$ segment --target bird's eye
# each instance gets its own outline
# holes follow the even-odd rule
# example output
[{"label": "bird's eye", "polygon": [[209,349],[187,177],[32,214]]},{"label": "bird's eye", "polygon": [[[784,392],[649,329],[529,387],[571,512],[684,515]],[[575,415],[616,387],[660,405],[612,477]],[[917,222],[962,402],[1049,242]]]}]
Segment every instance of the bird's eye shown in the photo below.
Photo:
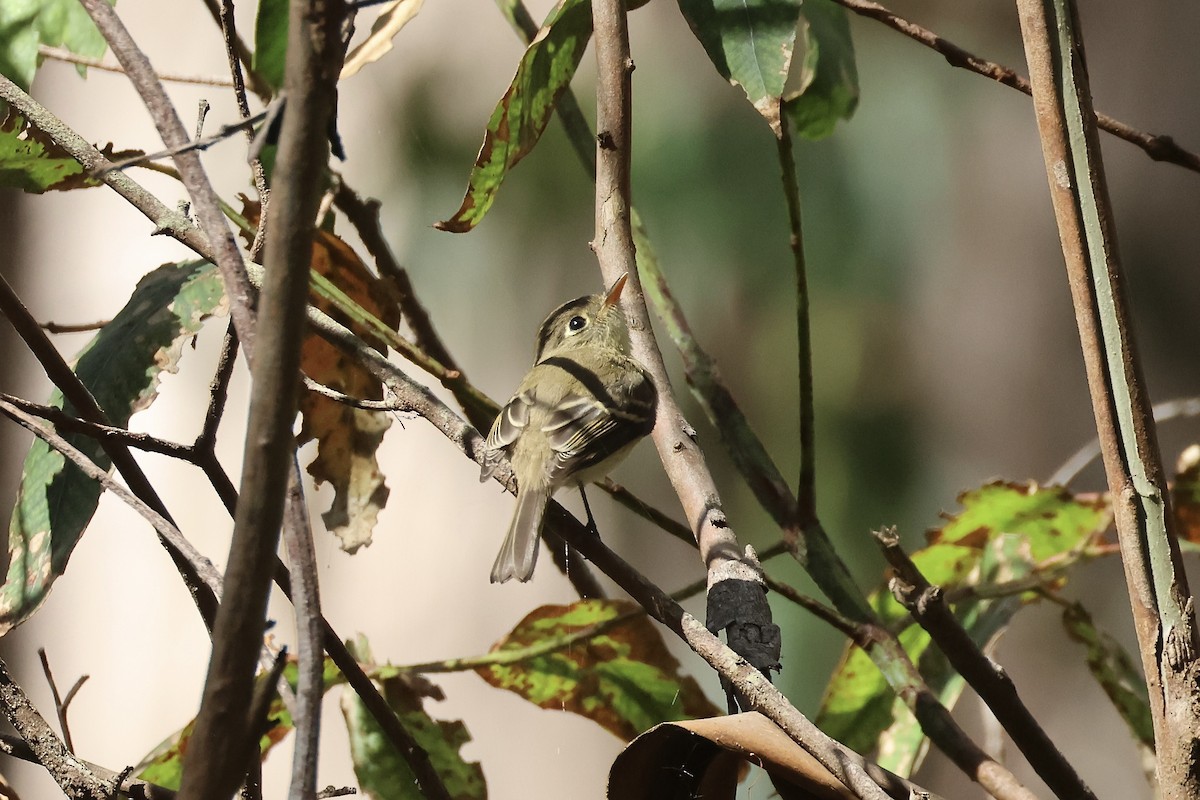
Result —
[{"label": "bird's eye", "polygon": [[577,332],[583,329],[587,324],[586,318],[582,316],[576,315],[569,320],[568,326],[569,332]]}]

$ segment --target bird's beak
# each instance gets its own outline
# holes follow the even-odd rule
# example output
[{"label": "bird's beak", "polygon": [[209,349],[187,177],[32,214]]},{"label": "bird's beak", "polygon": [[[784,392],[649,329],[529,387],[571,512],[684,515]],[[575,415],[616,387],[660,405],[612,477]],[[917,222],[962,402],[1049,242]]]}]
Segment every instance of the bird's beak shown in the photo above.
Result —
[{"label": "bird's beak", "polygon": [[603,303],[603,308],[611,307],[616,305],[625,286],[628,278],[628,273],[623,273],[617,280],[606,296]]}]

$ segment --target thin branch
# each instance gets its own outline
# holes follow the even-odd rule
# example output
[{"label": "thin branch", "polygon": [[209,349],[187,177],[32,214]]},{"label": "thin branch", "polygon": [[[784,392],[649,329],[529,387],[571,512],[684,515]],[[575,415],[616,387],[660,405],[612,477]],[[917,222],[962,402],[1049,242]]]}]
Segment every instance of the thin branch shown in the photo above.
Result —
[{"label": "thin branch", "polygon": [[[41,43],[38,47],[39,56],[58,61],[80,65],[93,69],[120,74],[125,74],[124,69],[118,64],[112,64],[79,55],[64,48],[52,47]],[[156,73],[159,80],[168,82],[219,87],[232,87],[233,83],[226,78],[185,75],[170,73]]]},{"label": "thin branch", "polygon": [[228,397],[228,389],[236,362],[238,343],[236,331],[231,321],[227,327],[223,340],[217,367],[209,388],[209,401],[201,431],[192,447],[197,451],[215,452],[217,434]]},{"label": "thin branch", "polygon": [[95,331],[101,329],[108,324],[111,320],[101,320],[96,322],[86,323],[64,324],[50,321],[39,323],[42,328],[51,334],[75,333]]},{"label": "thin branch", "polygon": [[[1010,68],[981,58],[948,41],[939,35],[896,14],[872,0],[833,0],[839,4],[862,16],[874,19],[941,54],[951,66],[962,68],[1001,83],[1027,95],[1031,95],[1030,82]],[[1200,156],[1179,146],[1170,136],[1149,134],[1102,113],[1096,113],[1096,123],[1100,128],[1142,149],[1151,159],[1175,164],[1192,171],[1200,172]]]},{"label": "thin branch", "polygon": [[297,704],[293,716],[295,735],[289,800],[307,800],[314,795],[316,788],[322,701],[324,692],[323,675],[322,622],[317,565],[309,516],[302,486],[299,462],[294,458],[286,501],[283,540],[290,568],[292,599],[296,622],[298,669],[296,692]]},{"label": "thin branch", "polygon": [[239,122],[225,125],[218,129],[217,132],[206,137],[202,137],[197,133],[196,137],[177,147],[171,147],[156,152],[134,156],[108,165],[93,175],[97,178],[102,178],[105,172],[123,170],[133,166],[142,166],[150,162],[168,158],[174,158],[180,155],[204,150],[227,139],[239,131],[250,131],[253,127],[267,118],[271,111],[267,109],[251,117],[245,118]]},{"label": "thin branch", "polygon": [[82,675],[73,685],[64,698],[60,694],[52,672],[47,654],[44,648],[37,649],[44,675],[51,690],[56,712],[65,748],[74,755],[75,750],[70,732],[67,713],[69,705],[81,687],[88,679],[89,675]]},{"label": "thin branch", "polygon": [[0,702],[3,706],[4,715],[31,749],[38,762],[45,767],[67,796],[75,800],[109,800],[112,791],[97,775],[67,749],[29,700],[21,688],[11,677],[4,662],[0,659]]},{"label": "thin branch", "polygon": [[[301,0],[290,5],[285,90],[289,100],[280,135],[265,254],[267,262],[258,311],[262,327],[252,363],[252,384],[242,478],[226,575],[226,599],[218,611],[206,683],[181,781],[180,798],[198,800],[232,795],[243,775],[241,756],[253,732],[247,730],[244,713],[253,689],[254,666],[261,642],[295,442],[291,431],[296,411],[300,357],[312,253],[313,223],[328,155],[327,131],[336,103],[336,82],[344,52],[340,31],[346,12],[341,1]],[[447,796],[436,773],[415,776],[425,792]],[[239,324],[238,335],[244,346],[249,344]]]},{"label": "thin branch", "polygon": [[[258,73],[252,67],[253,57],[250,49],[240,37],[232,35],[232,45],[239,63],[244,68],[249,88],[264,102],[268,101],[273,95],[272,89]],[[223,27],[221,17],[222,11],[221,0],[203,0],[212,17],[219,27]]]},{"label": "thin branch", "polygon": [[358,409],[380,411],[398,411],[403,410],[402,405],[391,399],[377,400],[360,399],[319,383],[305,375],[303,381],[305,388],[331,400]]},{"label": "thin branch", "polygon": [[102,443],[106,442],[166,456],[194,463],[195,455],[191,447],[161,439],[147,434],[131,432],[124,428],[90,422],[71,415],[58,408],[35,403],[0,392],[0,398],[30,414],[53,423],[57,429],[86,435]]},{"label": "thin branch", "polygon": [[787,115],[780,114],[780,134],[776,141],[790,231],[790,246],[793,256],[797,321],[799,441],[799,476],[796,494],[797,530],[802,531],[817,521],[816,502],[814,400],[811,328],[810,323],[810,296],[807,280],[807,270],[803,242],[801,203],[797,173]]},{"label": "thin branch", "polygon": [[897,574],[889,581],[892,594],[912,614],[913,618],[930,636],[955,669],[978,694],[1038,775],[1057,797],[1095,800],[1095,796],[1047,735],[1021,699],[1011,679],[1004,670],[982,652],[951,612],[939,587],[932,586],[902,548],[895,527],[874,532],[874,536],[888,562]]},{"label": "thin branch", "polygon": [[[244,121],[251,119],[242,66],[237,54],[238,39],[233,4],[233,0],[221,0],[218,20],[226,46],[226,53],[239,112]],[[268,220],[269,194],[265,169],[255,144],[255,135],[251,128],[245,128],[246,139],[252,154],[249,160],[259,202],[259,222],[250,250],[251,260],[258,260],[265,242],[266,225]],[[264,133],[270,126],[264,124]]]},{"label": "thin branch", "polygon": [[[1047,485],[1069,486],[1092,461],[1101,455],[1100,439],[1095,438],[1082,447],[1062,464],[1048,480]],[[1187,418],[1200,416],[1200,396],[1167,401],[1153,405],[1152,412],[1156,424],[1179,418]]]},{"label": "thin branch", "polygon": [[1157,785],[1166,800],[1200,797],[1200,770],[1193,753],[1195,731],[1200,729],[1198,638],[1193,600],[1182,563],[1150,403],[1134,341],[1115,232],[1076,9],[1068,0],[1018,0],[1017,5],[1032,79],[1034,103],[1052,203],[1055,210],[1114,515],[1149,696],[1157,753]]},{"label": "thin branch", "polygon": [[[221,210],[221,205],[196,152],[180,152],[173,157],[192,202],[193,208],[213,252],[214,262],[220,270],[231,305],[231,312],[241,343],[252,361],[254,351],[254,327],[253,294],[240,252]],[[173,150],[188,145],[189,137],[176,110],[155,75],[148,59],[136,44],[107,0],[80,0],[97,26],[143,100],[166,147]]]}]

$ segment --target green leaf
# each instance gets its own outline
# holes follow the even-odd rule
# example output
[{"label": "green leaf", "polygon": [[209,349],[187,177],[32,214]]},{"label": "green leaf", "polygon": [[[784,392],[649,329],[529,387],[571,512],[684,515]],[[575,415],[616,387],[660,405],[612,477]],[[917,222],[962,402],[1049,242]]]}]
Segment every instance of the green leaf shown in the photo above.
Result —
[{"label": "green leaf", "polygon": [[523,55],[511,84],[497,105],[488,123],[483,144],[471,173],[468,188],[459,210],[450,218],[435,225],[439,229],[457,233],[468,232],[479,223],[490,208],[501,185],[510,170],[534,148],[549,121],[559,97],[568,86],[579,64],[592,33],[592,14],[590,0],[561,0]]},{"label": "green leaf", "polygon": [[[401,724],[428,755],[453,800],[467,800],[487,797],[486,784],[479,762],[466,762],[459,751],[472,739],[463,721],[434,720],[424,709],[424,699],[443,700],[444,696],[438,687],[422,677],[394,673],[385,667],[377,670],[370,664],[371,656],[364,640],[360,639],[352,648],[356,658],[377,673],[392,673],[377,681],[389,705],[396,713]],[[400,755],[356,694],[344,689],[341,704],[349,735],[352,762],[362,791],[371,800],[420,800],[425,797],[419,790],[406,760]]]},{"label": "green leaf", "polygon": [[755,109],[764,116],[776,134],[780,134],[780,104],[792,59],[801,7],[801,0],[677,0],[680,10],[721,76],[733,84],[741,86]]},{"label": "green leaf", "polygon": [[[74,370],[116,426],[125,427],[132,414],[149,406],[155,398],[161,373],[174,371],[185,341],[199,331],[203,318],[225,310],[223,288],[217,271],[206,262],[196,261],[162,266],[142,278],[125,307],[83,348]],[[63,572],[73,548],[95,512],[102,488],[40,440],[35,439],[25,460],[20,488],[10,524],[9,543],[10,565],[6,581],[0,588],[0,635],[26,619],[43,602],[55,578]],[[94,439],[80,435],[67,435],[67,439],[104,469],[111,463]],[[55,391],[49,403],[64,408],[61,392]]]},{"label": "green leaf", "polygon": [[1063,624],[1071,638],[1086,646],[1088,669],[1106,694],[1141,746],[1151,750],[1154,746],[1154,734],[1147,689],[1139,667],[1127,651],[1113,638],[1096,628],[1090,615],[1081,605],[1073,604],[1063,609]]},{"label": "green leaf", "polygon": [[[98,59],[106,50],[106,42],[78,0],[3,0],[0,4],[0,72],[28,92],[39,63],[38,48],[40,44],[56,47],[64,47],[78,55]],[[86,67],[78,65],[80,75],[86,75]]]},{"label": "green leaf", "polygon": [[276,92],[283,87],[289,24],[289,0],[260,0],[255,27],[255,50],[252,61],[253,70]]},{"label": "green leaf", "polygon": [[[100,181],[85,173],[81,165],[49,136],[16,114],[11,114],[8,119],[0,121],[0,187],[17,188],[29,193],[42,193],[46,191],[64,191],[101,185]],[[117,162],[135,155],[143,155],[142,151],[126,150],[115,152],[111,143],[102,148],[101,152],[109,161]]]},{"label": "green leaf", "polygon": [[693,678],[679,675],[679,663],[668,651],[657,629],[644,614],[636,614],[594,636],[548,652],[540,649],[550,640],[566,640],[583,629],[609,622],[638,607],[626,601],[581,600],[568,606],[543,606],[525,617],[512,632],[491,649],[495,654],[520,653],[531,648],[538,652],[522,659],[480,667],[476,671],[491,685],[514,692],[544,708],[572,712],[587,717],[627,741],[660,722],[717,715],[721,712],[706,698]]},{"label": "green leaf", "polygon": [[[931,545],[911,555],[914,562],[930,582],[947,590],[992,586],[1045,576],[1047,582],[1059,577],[1065,560],[1107,530],[1111,513],[1104,498],[1077,498],[1064,489],[996,482],[959,495],[964,510],[928,536]],[[898,773],[907,775],[917,766],[926,747],[923,733],[872,660],[856,647],[848,646],[828,685],[816,723],[829,734],[862,753],[879,747],[879,763]],[[964,685],[922,629],[908,623],[908,612],[882,586],[868,598],[884,625],[900,629],[899,640],[935,695],[949,708],[960,698]],[[990,599],[982,596],[961,601],[954,608],[956,616],[978,646],[984,647],[1003,631],[1021,605],[1038,598],[1032,591],[1016,591]]]},{"label": "green leaf", "polygon": [[71,181],[76,176],[80,176],[84,169],[75,159],[68,157],[56,157],[47,152],[42,143],[32,138],[22,138],[21,125],[17,119],[12,121],[17,123],[10,128],[6,126],[0,127],[0,187],[21,189],[26,192],[39,194],[49,190],[64,188],[81,183],[78,179]]},{"label": "green leaf", "polygon": [[929,534],[931,544],[954,543],[972,547],[979,547],[1001,532],[1021,533],[1029,538],[1032,559],[1038,563],[1080,547],[1107,528],[1111,517],[1107,500],[1102,497],[1076,497],[1063,487],[1040,487],[1035,484],[1019,484],[997,481],[960,495],[958,499],[964,510],[940,529]]},{"label": "green leaf", "polygon": [[799,90],[785,99],[784,110],[798,135],[811,140],[817,140],[832,134],[838,119],[849,119],[857,106],[859,98],[858,78],[853,43],[846,9],[829,0],[804,0],[802,19],[805,47],[805,54],[801,65]]}]

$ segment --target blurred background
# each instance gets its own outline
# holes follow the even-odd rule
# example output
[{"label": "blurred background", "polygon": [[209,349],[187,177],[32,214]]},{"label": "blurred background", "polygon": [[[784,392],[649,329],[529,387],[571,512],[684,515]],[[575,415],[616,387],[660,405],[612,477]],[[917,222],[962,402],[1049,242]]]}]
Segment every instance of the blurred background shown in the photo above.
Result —
[{"label": "blurred background", "polygon": [[[1012,90],[948,65],[941,57],[875,22],[851,16],[861,85],[859,112],[827,141],[797,143],[812,301],[819,507],[826,527],[864,587],[877,586],[883,568],[868,531],[894,523],[915,548],[962,491],[994,478],[1044,481],[1093,434],[1092,417],[1031,104]],[[349,159],[340,167],[351,188],[383,201],[384,230],[446,342],[472,380],[495,398],[506,398],[529,365],[537,325],[560,301],[601,288],[592,254],[593,192],[557,123],[507,181],[486,221],[467,236],[432,229],[457,209],[489,115],[509,81],[523,47],[492,3],[442,0],[428,3],[384,59],[341,85],[340,128]],[[634,74],[634,197],[688,318],[785,474],[795,477],[798,461],[793,279],[783,199],[771,133],[740,92],[718,77],[672,2],[658,0],[631,15]],[[378,660],[403,664],[482,653],[537,605],[572,601],[572,587],[545,562],[531,585],[490,586],[485,578],[513,504],[419,419],[396,419],[380,456],[392,492],[371,546],[350,558],[324,533],[317,539],[325,614],[342,637],[366,633]],[[116,770],[136,762],[195,714],[207,661],[207,638],[186,592],[147,526],[108,496],[43,610],[0,643],[3,656],[45,715],[54,711],[35,653],[45,646],[60,686],[89,674],[69,716],[80,756]],[[1104,134],[1102,143],[1149,389],[1155,401],[1200,394],[1195,352],[1200,336],[1200,175],[1152,161],[1132,146]],[[34,197],[0,193],[0,266],[39,319],[66,323],[109,318],[123,305],[140,276],[160,263],[190,257],[114,194],[96,189]],[[1187,4],[1080,2],[1097,109],[1197,150],[1200,10]],[[466,722],[493,798],[600,798],[620,742],[581,717],[539,709],[467,673],[436,676],[448,697],[430,713]],[[1019,614],[996,653],[1039,718],[1091,786],[1113,797],[1151,797],[1125,727],[1082,667],[1082,651],[1064,638],[1056,610],[1036,606]],[[46,62],[35,81],[33,95],[93,143],[156,150],[159,142],[138,98],[121,76]],[[226,70],[220,34],[200,2],[122,0],[117,9],[159,71],[219,76]],[[1015,6],[977,0],[908,0],[892,9],[978,54],[1025,71]],[[197,339],[152,409],[134,417],[133,427],[187,442],[198,432],[224,321],[213,321]],[[772,597],[784,644],[781,689],[811,715],[842,647],[838,635]],[[601,498],[595,502],[605,540],[668,591],[703,575],[695,553]],[[158,457],[142,457],[189,538],[222,567],[231,524],[196,470]],[[740,483],[687,390],[669,345],[666,357],[689,419],[698,429],[740,541],[764,548],[779,534]],[[1134,648],[1121,567],[1112,559],[1078,569],[1066,593],[1087,603],[1107,630]],[[671,514],[682,517],[651,446],[643,444],[614,477]],[[42,402],[51,387],[5,325],[3,390]],[[320,785],[353,785],[336,696],[328,700]],[[203,156],[223,197],[249,192],[242,138],[234,138]],[[222,89],[170,84],[182,116],[190,121],[200,97],[212,102],[208,131],[237,118],[231,97]],[[8,514],[29,437],[0,425],[0,510]],[[220,437],[223,461],[237,475],[248,385],[240,369]],[[917,778],[946,797],[981,797],[979,791],[935,753]],[[25,799],[58,795],[43,771],[6,760],[0,767]],[[1200,435],[1195,421],[1173,421],[1159,430],[1166,463]],[[282,797],[290,762],[290,741],[267,760],[268,797]],[[173,181],[140,169],[132,175],[172,206],[184,193]],[[719,703],[718,683],[685,647],[672,648]],[[582,107],[594,117],[590,53],[575,84]],[[978,703],[968,692],[955,714],[982,736]],[[290,607],[275,599],[276,637],[291,641]],[[798,568],[778,558],[770,571],[813,592]],[[1103,489],[1103,473],[1093,464],[1073,488]],[[253,4],[244,2],[237,19],[244,38],[253,39]],[[1019,776],[1047,796],[1016,753],[1006,755]],[[70,358],[89,337],[76,334],[55,339]],[[328,507],[330,491],[312,493],[314,513]],[[742,789],[746,797],[770,796],[764,782]],[[552,3],[536,0],[530,9],[541,20]]]}]

